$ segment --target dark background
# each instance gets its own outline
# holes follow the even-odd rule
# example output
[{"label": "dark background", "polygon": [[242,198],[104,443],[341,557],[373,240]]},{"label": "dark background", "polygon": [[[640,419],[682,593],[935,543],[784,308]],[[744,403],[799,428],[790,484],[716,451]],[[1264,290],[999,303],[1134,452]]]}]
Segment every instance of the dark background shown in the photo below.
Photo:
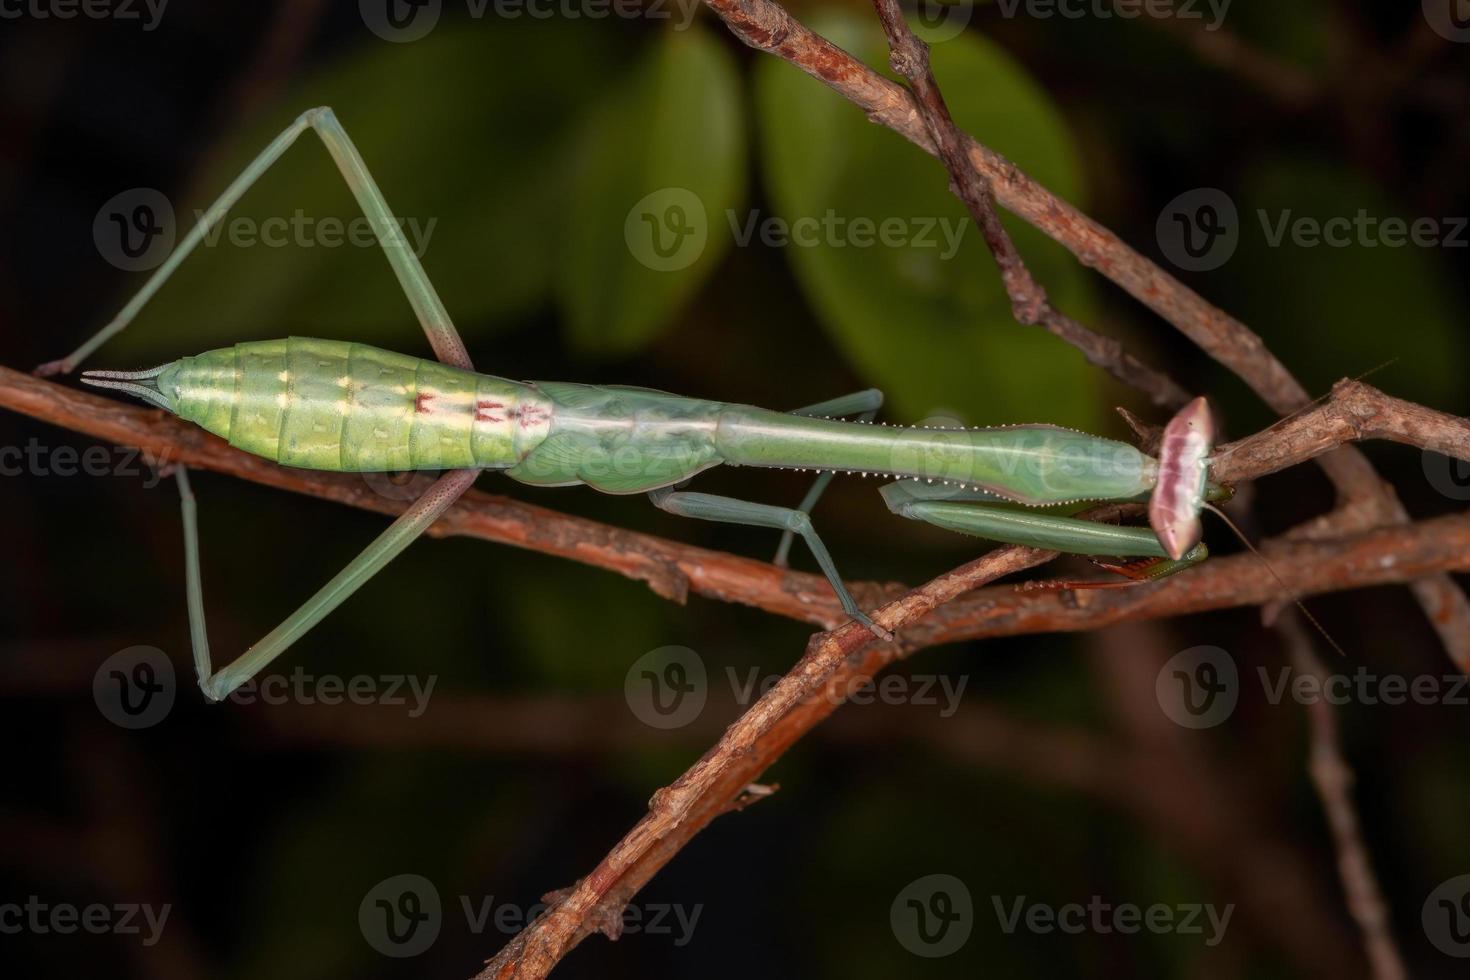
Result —
[{"label": "dark background", "polygon": [[[781,408],[881,385],[892,421],[1058,422],[1126,438],[1114,404],[1163,420],[1060,343],[1014,324],[974,229],[952,259],[919,247],[738,247],[724,215],[961,218],[937,164],[782,62],[746,51],[706,12],[625,18],[471,16],[456,2],[422,41],[390,44],[367,29],[358,4],[171,2],[154,28],[118,18],[39,19],[30,6],[0,20],[0,361],[22,370],[70,351],[119,307],[142,277],[112,265],[93,220],[113,195],[150,187],[168,196],[184,227],[259,147],[304,107],[333,104],[399,213],[437,220],[424,260],[482,370],[514,377],[634,384]],[[740,711],[728,676],[780,675],[800,654],[810,627],[695,597],[681,608],[624,579],[564,561],[463,539],[419,543],[287,654],[277,669],[327,677],[405,674],[436,683],[428,707],[204,704],[191,682],[177,494],[118,450],[96,475],[59,474],[84,437],[9,414],[0,416],[0,446],[38,448],[18,474],[0,477],[0,735],[11,754],[0,788],[0,902],[172,904],[163,936],[0,934],[7,976],[469,976],[509,935],[467,923],[459,898],[522,910],[585,873]],[[900,976],[1367,976],[1307,770],[1303,708],[1269,700],[1257,674],[1286,664],[1282,640],[1247,609],[1079,636],[1042,636],[924,651],[898,672],[965,685],[961,712],[918,703],[846,707],[768,773],[780,792],[702,833],[634,902],[646,918],[672,902],[699,916],[692,933],[586,940],[558,977]],[[1217,33],[1192,20],[1007,16],[1003,4],[929,12],[938,74],[961,124],[1173,272],[1155,223],[1180,194],[1217,187],[1238,207],[1239,249],[1220,267],[1180,277],[1253,327],[1315,393],[1393,359],[1373,383],[1444,410],[1466,413],[1466,245],[1272,247],[1257,215],[1431,218],[1449,235],[1470,208],[1470,46],[1435,35],[1416,3],[1236,0]],[[427,357],[427,348],[376,249],[222,245],[202,250],[128,334],[93,357],[92,367],[136,368],[236,342],[295,334],[356,339]],[[1458,965],[1426,937],[1420,907],[1439,883],[1470,871],[1465,706],[1353,703],[1338,711],[1366,836],[1405,955],[1417,976],[1453,976]],[[264,633],[383,527],[381,517],[199,473],[206,594],[218,664]],[[1271,421],[1247,390],[1155,317],[1025,229],[1018,241],[1057,304],[1213,400],[1236,435]],[[919,582],[976,554],[979,544],[888,516],[869,480],[837,484],[815,516],[846,577]],[[1405,589],[1381,589],[1313,600],[1313,609],[1350,653],[1332,671],[1438,678],[1454,669]],[[1237,905],[1222,944],[1193,934],[1005,934],[993,904],[1086,902],[1095,894],[1112,903]],[[687,270],[654,273],[632,259],[622,221],[638,199],[667,186],[691,188],[708,209],[708,246]],[[1153,693],[1166,659],[1199,644],[1223,647],[1240,669],[1240,705],[1224,724],[1196,732],[1169,723]],[[532,490],[487,475],[485,489],[693,543],[765,558],[775,534],[679,521],[634,498]],[[624,679],[639,656],[672,644],[697,651],[711,682],[699,720],[669,732],[641,724],[623,698]],[[365,940],[357,909],[376,884],[399,873],[427,877],[445,904],[439,940],[414,959],[381,957]],[[178,671],[174,706],[157,725],[131,732],[108,721],[91,690],[103,660],[137,644],[162,649]],[[969,942],[947,958],[915,957],[890,928],[890,907],[909,883],[934,873],[961,879],[975,904]],[[243,217],[353,215],[351,200],[315,139],[307,138],[241,207]],[[1463,474],[1412,449],[1365,446],[1416,517],[1450,512],[1470,498]],[[1312,466],[1258,484],[1259,528],[1278,532],[1331,506],[1330,488]],[[886,63],[868,6],[793,8],[873,65]],[[800,498],[800,478],[742,471],[701,477],[700,486],[780,503]],[[1235,549],[1221,525],[1206,524],[1212,546]]]}]

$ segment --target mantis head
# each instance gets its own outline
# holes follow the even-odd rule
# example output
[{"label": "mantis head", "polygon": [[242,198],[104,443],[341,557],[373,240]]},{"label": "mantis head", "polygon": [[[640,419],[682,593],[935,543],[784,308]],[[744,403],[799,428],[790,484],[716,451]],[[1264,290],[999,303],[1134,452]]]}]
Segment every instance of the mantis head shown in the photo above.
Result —
[{"label": "mantis head", "polygon": [[1166,426],[1160,442],[1158,481],[1149,501],[1149,521],[1170,558],[1180,560],[1200,541],[1202,534],[1200,515],[1206,500],[1228,500],[1233,493],[1230,488],[1211,483],[1208,479],[1208,459],[1213,447],[1215,428],[1209,407],[1203,396],[1193,400],[1176,414]]}]

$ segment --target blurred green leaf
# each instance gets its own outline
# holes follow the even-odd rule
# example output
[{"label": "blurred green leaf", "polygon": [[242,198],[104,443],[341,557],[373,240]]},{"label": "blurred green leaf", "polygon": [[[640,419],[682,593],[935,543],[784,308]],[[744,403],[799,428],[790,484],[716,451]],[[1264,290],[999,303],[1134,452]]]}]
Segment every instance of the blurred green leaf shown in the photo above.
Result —
[{"label": "blurred green leaf", "polygon": [[[1389,376],[1395,394],[1432,405],[1451,404],[1460,388],[1467,354],[1460,313],[1440,267],[1441,250],[1409,243],[1393,247],[1383,243],[1381,223],[1395,217],[1413,223],[1381,190],[1354,172],[1328,161],[1273,159],[1254,166],[1243,177],[1238,197],[1242,226],[1240,250],[1221,272],[1233,286],[1229,302],[1315,394],[1324,393],[1338,378],[1360,374],[1396,357]],[[1292,229],[1324,228],[1328,221],[1338,222],[1332,233],[1345,247],[1299,235]],[[1442,234],[1450,234],[1449,222],[1439,224]]]},{"label": "blurred green leaf", "polygon": [[701,30],[663,32],[654,50],[623,83],[606,90],[575,152],[565,250],[556,286],[572,343],[585,351],[620,353],[636,350],[658,333],[716,265],[729,242],[716,233],[721,215],[737,206],[743,192],[745,151],[738,79],[732,60],[715,38]]},{"label": "blurred green leaf", "polygon": [[[886,389],[900,414],[913,418],[945,409],[977,423],[1048,421],[1090,427],[1097,423],[1098,376],[1075,351],[1039,330],[1018,326],[988,250],[960,202],[948,192],[945,172],[937,162],[893,133],[872,124],[834,93],[782,62],[767,58],[756,66],[757,103],[762,136],[764,172],[779,215],[787,221],[830,222],[815,245],[788,245],[787,252],[797,277],[825,327],[866,379]],[[967,33],[932,47],[933,68],[960,127],[984,139],[1061,197],[1079,203],[1082,182],[1077,156],[1062,119],[1050,100],[1002,50]],[[1059,309],[1086,320],[1090,311],[1084,274],[1074,259],[1040,233],[1009,217],[1005,220],[1022,254]],[[833,13],[814,20],[813,27],[871,65],[886,64],[886,46],[871,17]],[[886,241],[857,238],[859,221],[904,229]]]},{"label": "blurred green leaf", "polygon": [[[406,226],[411,240],[424,242],[422,261],[463,333],[473,338],[549,300],[562,218],[569,140],[580,124],[583,100],[626,55],[616,36],[574,22],[500,21],[492,31],[478,25],[444,26],[415,44],[365,44],[314,78],[288,90],[273,110],[231,135],[215,163],[196,181],[193,204],[175,207],[180,231],[195,224],[194,209],[205,207],[280,130],[309,106],[333,105],[398,216],[418,222]],[[129,348],[189,353],[256,337],[314,334],[379,343],[411,353],[427,350],[402,292],[377,245],[324,244],[326,221],[351,222],[362,213],[316,137],[304,134],[293,149],[263,177],[230,216],[244,228],[265,230],[264,220],[299,222],[304,231],[286,230],[284,245],[233,244],[228,225],[215,246],[202,248],[186,262],[128,335]],[[504,80],[504,64],[535,80],[535,99]]]}]

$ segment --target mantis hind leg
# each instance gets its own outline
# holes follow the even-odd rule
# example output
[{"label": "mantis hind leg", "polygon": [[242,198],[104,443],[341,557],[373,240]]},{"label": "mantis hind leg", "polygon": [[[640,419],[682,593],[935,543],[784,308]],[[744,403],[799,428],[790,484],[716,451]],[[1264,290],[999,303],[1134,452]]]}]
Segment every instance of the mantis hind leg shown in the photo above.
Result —
[{"label": "mantis hind leg", "polygon": [[202,590],[195,502],[184,467],[175,471],[181,495],[186,559],[186,588],[195,667],[202,691],[212,701],[222,700],[261,670],[371,578],[439,518],[470,487],[478,473],[474,470],[454,470],[444,474],[380,535],[363,552],[285,620],[232,663],[212,674]]},{"label": "mantis hind leg", "polygon": [[1206,560],[1209,550],[1201,543],[1179,560],[1170,559],[1152,529],[1108,524],[1001,503],[981,492],[933,488],[907,481],[886,485],[880,491],[891,511],[900,516],[988,540],[1088,556],[1103,567],[1127,577],[1126,582],[1062,582],[1037,585],[1046,588],[1093,588],[1126,587],[1163,578]]},{"label": "mantis hind leg", "polygon": [[656,507],[669,513],[692,518],[741,525],[782,529],[801,536],[814,556],[848,616],[867,627],[882,639],[892,639],[892,634],[876,624],[863,612],[845,586],[828,551],[813,527],[808,514],[791,508],[755,503],[728,497],[663,488],[649,492],[649,497]]},{"label": "mantis hind leg", "polygon": [[[440,362],[470,370],[474,368],[462,340],[417,256],[404,240],[394,216],[361,155],[331,109],[319,106],[304,113],[266,147],[210,208],[169,257],[111,322],[68,357],[37,369],[41,375],[69,372],[105,341],[125,329],[169,277],[247,191],[307,129],[319,135],[368,220]],[[471,469],[453,470],[444,474],[353,561],[283,622],[231,664],[212,674],[202,592],[196,506],[184,467],[177,469],[184,529],[187,595],[194,660],[201,689],[211,700],[220,700],[251,678],[371,578],[441,516],[472,484],[479,471]]]},{"label": "mantis hind leg", "polygon": [[[883,403],[884,395],[879,389],[868,389],[793,410],[790,414],[811,417],[838,418],[856,416],[861,422],[872,422]],[[832,480],[836,473],[827,472],[819,475],[805,496],[795,509],[799,512],[809,514]],[[773,562],[780,567],[786,567],[795,533],[789,529],[784,531]]]},{"label": "mantis hind leg", "polygon": [[125,329],[184,261],[271,166],[278,161],[302,133],[310,129],[319,136],[365,214],[439,360],[458,367],[470,367],[468,354],[442,303],[412,248],[408,245],[386,201],[355,146],[329,106],[307,110],[272,141],[228,187],[121,311],[105,326],[65,358],[39,366],[35,373],[44,376],[71,372],[102,344]]}]

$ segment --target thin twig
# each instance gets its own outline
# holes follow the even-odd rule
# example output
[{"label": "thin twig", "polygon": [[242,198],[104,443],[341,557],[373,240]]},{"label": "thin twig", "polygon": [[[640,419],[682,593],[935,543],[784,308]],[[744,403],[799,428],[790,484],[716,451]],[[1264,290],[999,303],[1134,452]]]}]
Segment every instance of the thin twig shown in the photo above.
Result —
[{"label": "thin twig", "polygon": [[966,150],[966,139],[955,124],[930,68],[928,46],[910,30],[897,0],[874,0],[874,5],[889,41],[893,69],[908,79],[927,133],[950,177],[950,187],[966,206],[996,262],[1016,320],[1025,326],[1040,325],[1084,354],[1088,361],[1149,396],[1156,405],[1176,409],[1188,402],[1189,394],[1172,378],[1147,366],[1127,352],[1118,341],[1104,337],[1054,309],[1043,287],[1034,279],[995,210],[994,192],[988,177],[970,163]]},{"label": "thin twig", "polygon": [[[1354,776],[1342,749],[1335,708],[1327,699],[1317,699],[1306,706],[1309,747],[1308,770],[1324,810],[1338,857],[1338,870],[1346,895],[1348,909],[1357,923],[1375,980],[1405,980],[1408,974],[1392,930],[1389,911],[1373,868],[1353,799]],[[1328,673],[1313,651],[1311,638],[1290,610],[1276,624],[1288,643],[1290,657],[1296,672],[1325,684]]]},{"label": "thin twig", "polygon": [[1335,385],[1329,397],[1314,407],[1290,417],[1250,437],[1220,447],[1210,461],[1213,478],[1226,483],[1255,478],[1304,462],[1345,444],[1365,440],[1387,440],[1461,459],[1470,458],[1470,419],[1450,415],[1399,399],[1361,382],[1345,380]]}]

